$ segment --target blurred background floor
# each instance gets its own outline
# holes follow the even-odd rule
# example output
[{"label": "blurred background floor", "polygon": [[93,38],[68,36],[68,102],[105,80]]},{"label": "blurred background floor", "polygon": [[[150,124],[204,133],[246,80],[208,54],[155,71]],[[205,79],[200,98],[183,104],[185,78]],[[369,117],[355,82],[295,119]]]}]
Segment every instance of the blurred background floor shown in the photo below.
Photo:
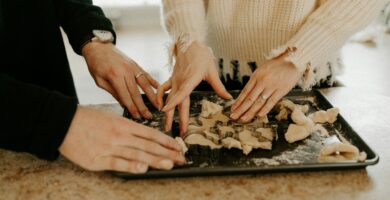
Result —
[{"label": "blurred background floor", "polygon": [[[359,89],[363,92],[380,94],[390,96],[390,34],[374,28],[368,28],[365,35],[358,36],[355,42],[348,42],[342,50],[343,59],[345,64],[345,70],[343,75],[339,76],[338,80],[345,86]],[[154,26],[120,28],[117,32],[118,38],[117,47],[130,57],[136,61],[157,80],[161,83],[169,78],[169,73],[167,47],[169,43],[169,37],[160,26],[152,25]],[[107,92],[97,87],[89,73],[84,59],[73,52],[66,38],[65,41],[67,51],[79,98],[81,104],[93,104],[106,103],[116,101]],[[362,40],[368,40],[368,42],[362,42]]]}]

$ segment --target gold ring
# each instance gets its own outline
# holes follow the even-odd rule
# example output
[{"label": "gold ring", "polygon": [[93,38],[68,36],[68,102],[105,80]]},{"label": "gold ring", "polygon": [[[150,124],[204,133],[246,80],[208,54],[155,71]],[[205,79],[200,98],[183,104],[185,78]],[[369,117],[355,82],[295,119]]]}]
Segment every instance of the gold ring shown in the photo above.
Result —
[{"label": "gold ring", "polygon": [[135,79],[137,79],[143,75],[145,74],[142,72],[138,73],[136,76],[135,74]]}]

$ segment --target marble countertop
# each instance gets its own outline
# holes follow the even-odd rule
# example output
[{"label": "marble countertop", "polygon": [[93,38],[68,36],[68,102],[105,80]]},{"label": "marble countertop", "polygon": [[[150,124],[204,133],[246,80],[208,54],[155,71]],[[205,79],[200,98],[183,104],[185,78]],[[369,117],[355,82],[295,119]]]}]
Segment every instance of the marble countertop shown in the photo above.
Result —
[{"label": "marble countertop", "polygon": [[[333,105],[339,107],[343,116],[361,136],[380,156],[379,164],[364,169],[352,170],[303,172],[263,174],[243,176],[196,177],[188,178],[157,179],[145,180],[124,180],[103,172],[97,173],[85,171],[62,158],[54,162],[40,160],[29,154],[0,150],[0,199],[70,199],[74,200],[83,199],[215,199],[349,199],[385,199],[390,197],[390,170],[390,97],[367,93],[346,88],[330,88],[322,91]],[[121,114],[121,109],[116,105],[99,105],[98,108]]]}]

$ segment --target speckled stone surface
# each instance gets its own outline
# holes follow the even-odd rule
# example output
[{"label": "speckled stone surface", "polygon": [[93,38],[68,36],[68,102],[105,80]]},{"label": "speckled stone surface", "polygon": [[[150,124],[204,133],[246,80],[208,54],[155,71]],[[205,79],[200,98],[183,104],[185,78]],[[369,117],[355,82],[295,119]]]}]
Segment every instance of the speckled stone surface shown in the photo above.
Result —
[{"label": "speckled stone surface", "polygon": [[[203,177],[145,180],[125,180],[114,177],[104,172],[98,173],[88,172],[83,170],[62,158],[54,162],[48,162],[40,160],[28,154],[0,150],[0,200],[19,199],[70,199],[74,200],[83,199],[220,199],[354,199],[390,199],[390,193],[390,106],[390,98],[344,88],[333,88],[323,91],[333,104],[341,109],[341,113],[370,146],[380,155],[380,161],[377,165],[358,170],[327,171],[262,174],[254,176],[235,176]],[[101,105],[97,108],[121,114],[121,109],[116,105]]]}]

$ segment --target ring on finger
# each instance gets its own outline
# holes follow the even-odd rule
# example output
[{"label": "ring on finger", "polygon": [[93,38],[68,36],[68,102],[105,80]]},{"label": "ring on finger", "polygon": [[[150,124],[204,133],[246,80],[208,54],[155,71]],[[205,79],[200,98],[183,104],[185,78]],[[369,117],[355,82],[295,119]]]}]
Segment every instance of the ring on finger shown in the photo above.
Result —
[{"label": "ring on finger", "polygon": [[135,75],[135,79],[137,79],[145,74],[143,72],[139,72],[139,73]]},{"label": "ring on finger", "polygon": [[260,98],[264,101],[268,99],[270,97],[268,97],[264,95],[260,95]]}]

